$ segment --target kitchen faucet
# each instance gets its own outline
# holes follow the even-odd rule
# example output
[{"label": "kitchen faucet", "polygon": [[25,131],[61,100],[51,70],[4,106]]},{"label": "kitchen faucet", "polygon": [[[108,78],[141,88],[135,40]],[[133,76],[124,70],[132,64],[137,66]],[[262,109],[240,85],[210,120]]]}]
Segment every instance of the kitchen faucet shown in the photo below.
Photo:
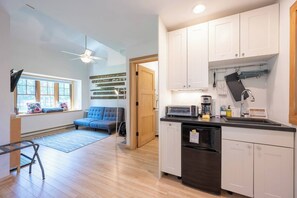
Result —
[{"label": "kitchen faucet", "polygon": [[244,117],[245,113],[243,112],[244,100],[244,96],[245,92],[247,92],[251,98],[251,102],[255,102],[255,99],[250,89],[244,89],[246,90],[242,91],[241,96],[241,101],[240,116],[243,117]]}]

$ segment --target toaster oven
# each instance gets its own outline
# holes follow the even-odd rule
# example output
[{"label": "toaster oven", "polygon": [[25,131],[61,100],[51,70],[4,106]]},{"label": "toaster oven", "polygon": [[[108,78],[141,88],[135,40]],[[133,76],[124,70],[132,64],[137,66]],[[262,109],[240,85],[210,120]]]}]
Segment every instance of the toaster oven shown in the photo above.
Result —
[{"label": "toaster oven", "polygon": [[189,105],[181,106],[177,105],[174,105],[170,106],[166,106],[166,116],[171,117],[198,117],[198,106],[194,105]]}]

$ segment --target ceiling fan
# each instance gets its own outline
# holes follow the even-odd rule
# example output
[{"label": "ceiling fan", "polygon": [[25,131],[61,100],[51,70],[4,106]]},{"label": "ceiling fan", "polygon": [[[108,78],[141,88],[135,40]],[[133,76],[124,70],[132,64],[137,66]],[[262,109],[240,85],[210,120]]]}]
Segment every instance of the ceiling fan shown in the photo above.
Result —
[{"label": "ceiling fan", "polygon": [[95,62],[95,60],[102,60],[103,58],[95,56],[92,56],[93,51],[89,50],[87,47],[87,37],[85,34],[85,49],[84,53],[80,54],[70,52],[66,51],[60,51],[64,53],[74,55],[79,57],[72,59],[70,60],[76,60],[80,59],[83,63],[87,63],[86,64],[91,62]]}]

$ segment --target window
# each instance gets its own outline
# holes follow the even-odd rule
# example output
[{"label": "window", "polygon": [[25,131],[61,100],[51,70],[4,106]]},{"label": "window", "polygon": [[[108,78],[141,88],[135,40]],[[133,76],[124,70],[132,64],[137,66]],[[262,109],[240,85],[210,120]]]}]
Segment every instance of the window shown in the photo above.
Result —
[{"label": "window", "polygon": [[18,83],[15,95],[15,105],[18,109],[20,113],[26,113],[28,109],[27,108],[27,103],[36,102],[40,102],[41,107],[43,108],[58,107],[60,103],[67,103],[68,109],[71,109],[72,103],[73,103],[72,98],[72,81],[66,82],[60,82],[49,79],[36,80],[29,77],[25,76],[21,78]]},{"label": "window", "polygon": [[55,107],[55,103],[54,86],[55,82],[45,81],[40,81],[40,101],[41,107]]},{"label": "window", "polygon": [[71,106],[71,88],[70,90],[71,84],[69,83],[59,83],[59,102],[63,102],[64,104],[64,102],[68,104],[68,106]]},{"label": "window", "polygon": [[16,97],[17,103],[17,107],[19,108],[19,112],[26,112],[27,110],[27,103],[30,102],[35,102],[36,100],[36,82],[35,80],[27,79],[20,79],[17,85],[17,99]]}]

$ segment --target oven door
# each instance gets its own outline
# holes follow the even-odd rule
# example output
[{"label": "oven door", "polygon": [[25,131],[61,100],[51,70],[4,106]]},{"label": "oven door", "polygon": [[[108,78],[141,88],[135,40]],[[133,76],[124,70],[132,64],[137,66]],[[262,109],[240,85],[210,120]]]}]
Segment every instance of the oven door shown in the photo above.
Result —
[{"label": "oven door", "polygon": [[197,125],[193,125],[183,124],[182,127],[182,146],[196,149],[200,149],[219,152],[221,151],[221,128],[219,127],[213,127]]}]

